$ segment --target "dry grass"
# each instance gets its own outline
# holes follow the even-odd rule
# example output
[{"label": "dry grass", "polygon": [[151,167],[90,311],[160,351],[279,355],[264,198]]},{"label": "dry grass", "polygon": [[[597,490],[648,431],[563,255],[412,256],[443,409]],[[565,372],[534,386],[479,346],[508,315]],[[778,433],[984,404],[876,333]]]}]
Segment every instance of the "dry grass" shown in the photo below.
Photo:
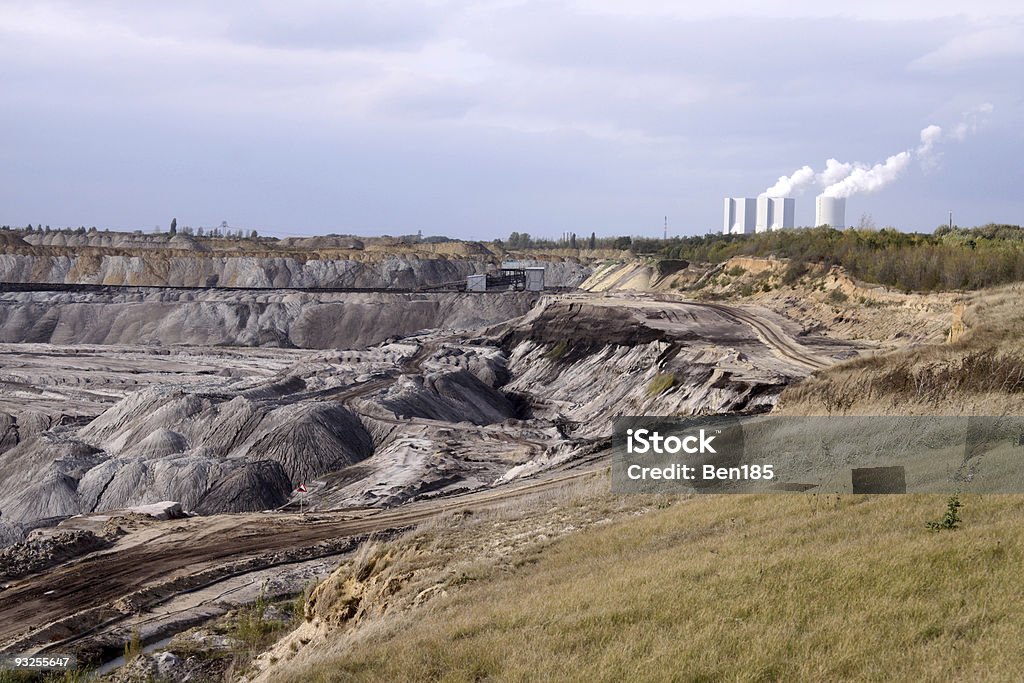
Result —
[{"label": "dry grass", "polygon": [[676,379],[673,373],[658,372],[651,380],[647,388],[647,395],[650,397],[655,397],[667,391],[676,385]]},{"label": "dry grass", "polygon": [[1015,286],[977,293],[970,299],[963,319],[968,329],[955,343],[935,343],[916,345],[886,353],[862,357],[820,372],[803,382],[787,388],[781,396],[777,412],[785,414],[982,414],[993,415],[1020,414],[1024,409],[1024,354],[1019,341],[1024,335],[1024,319],[1018,303],[1024,290]]},{"label": "dry grass", "polygon": [[1024,407],[1024,353],[985,343],[972,349],[961,345],[954,347],[929,347],[868,358],[827,370],[799,384],[787,388],[781,396],[777,412],[784,414],[979,414],[995,415],[1019,414]]},{"label": "dry grass", "polygon": [[941,514],[945,500],[938,496],[819,497],[796,495],[700,497],[650,514],[567,536],[514,569],[469,584],[397,619],[367,638],[350,642],[344,653],[286,670],[285,681],[672,680],[1019,680],[1024,673],[1024,595],[1020,588],[1024,498],[995,496],[965,498],[963,529],[938,534],[927,531],[924,522]]},{"label": "dry grass", "polygon": [[587,527],[666,507],[670,501],[662,495],[610,496],[607,472],[567,480],[562,485],[504,501],[474,513],[457,509],[394,539],[368,539],[349,560],[313,590],[306,604],[305,615],[295,629],[259,658],[260,681],[278,681],[280,671],[290,671],[304,662],[317,661],[334,651],[344,651],[350,643],[394,627],[395,622],[414,617],[438,599],[471,585],[488,582],[534,563],[558,539]]}]

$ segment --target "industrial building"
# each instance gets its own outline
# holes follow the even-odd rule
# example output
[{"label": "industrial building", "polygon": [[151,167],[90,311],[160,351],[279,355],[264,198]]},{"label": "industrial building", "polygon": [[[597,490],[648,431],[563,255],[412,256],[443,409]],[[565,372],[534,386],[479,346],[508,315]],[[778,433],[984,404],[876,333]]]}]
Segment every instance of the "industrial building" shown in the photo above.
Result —
[{"label": "industrial building", "polygon": [[756,215],[755,232],[760,233],[772,230],[780,230],[786,228],[793,228],[795,224],[795,198],[774,198],[763,195],[756,199]]},{"label": "industrial building", "polygon": [[846,227],[845,220],[845,198],[838,198],[819,195],[816,200],[815,226],[827,225],[833,228],[842,229]]},{"label": "industrial building", "polygon": [[532,291],[539,292],[544,290],[544,267],[533,266],[523,267],[507,267],[503,264],[502,268],[495,273],[469,275],[466,279],[465,290],[469,292],[508,291]]},{"label": "industrial building", "polygon": [[724,203],[724,215],[723,234],[751,234],[755,233],[757,200],[753,198],[725,198]]}]

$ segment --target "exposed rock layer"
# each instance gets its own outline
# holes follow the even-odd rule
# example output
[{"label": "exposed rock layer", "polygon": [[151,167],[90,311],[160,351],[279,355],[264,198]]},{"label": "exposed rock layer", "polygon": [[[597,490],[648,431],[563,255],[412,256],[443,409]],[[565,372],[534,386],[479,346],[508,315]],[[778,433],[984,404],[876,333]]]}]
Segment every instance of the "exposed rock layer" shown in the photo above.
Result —
[{"label": "exposed rock layer", "polygon": [[[349,256],[320,256],[314,251],[275,255],[271,252],[261,255],[236,254],[178,249],[173,243],[164,249],[141,249],[136,253],[105,249],[36,247],[27,253],[0,253],[0,281],[8,282],[205,287],[278,287],[413,288],[463,280],[466,276],[495,269],[498,262],[494,257],[458,258],[356,253]],[[546,283],[550,286],[576,286],[588,277],[592,268],[571,260],[544,261]]]},{"label": "exposed rock layer", "polygon": [[465,329],[500,322],[526,313],[538,297],[530,293],[485,293],[405,294],[375,293],[314,294],[279,291],[265,293],[167,290],[158,292],[105,294],[87,293],[0,293],[0,342],[71,344],[159,344],[266,346],[309,348],[359,348],[378,343],[389,337],[402,336],[431,328]]}]

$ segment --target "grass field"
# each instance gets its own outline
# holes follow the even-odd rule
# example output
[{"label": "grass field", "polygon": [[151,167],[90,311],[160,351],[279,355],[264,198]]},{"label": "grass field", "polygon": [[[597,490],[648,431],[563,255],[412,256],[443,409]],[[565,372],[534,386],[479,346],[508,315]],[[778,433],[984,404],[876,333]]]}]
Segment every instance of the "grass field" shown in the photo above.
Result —
[{"label": "grass field", "polygon": [[927,530],[925,522],[943,517],[944,496],[822,496],[779,494],[758,496],[708,496],[679,501],[665,509],[569,535],[532,556],[511,571],[485,576],[422,606],[393,617],[366,637],[352,641],[345,651],[288,671],[287,681],[511,680],[622,681],[952,680],[1022,680],[1024,671],[1024,583],[1021,578],[1024,496],[965,497],[961,529],[937,532]]}]

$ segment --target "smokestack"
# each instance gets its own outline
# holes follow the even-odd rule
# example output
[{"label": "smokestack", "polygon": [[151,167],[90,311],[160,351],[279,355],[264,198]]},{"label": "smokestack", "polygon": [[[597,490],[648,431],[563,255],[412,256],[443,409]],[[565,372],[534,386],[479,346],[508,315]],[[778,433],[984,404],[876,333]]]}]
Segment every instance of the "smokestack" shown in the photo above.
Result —
[{"label": "smokestack", "polygon": [[816,213],[815,226],[827,225],[837,229],[842,229],[846,227],[845,222],[845,198],[830,197],[823,194],[818,196],[816,200]]}]

